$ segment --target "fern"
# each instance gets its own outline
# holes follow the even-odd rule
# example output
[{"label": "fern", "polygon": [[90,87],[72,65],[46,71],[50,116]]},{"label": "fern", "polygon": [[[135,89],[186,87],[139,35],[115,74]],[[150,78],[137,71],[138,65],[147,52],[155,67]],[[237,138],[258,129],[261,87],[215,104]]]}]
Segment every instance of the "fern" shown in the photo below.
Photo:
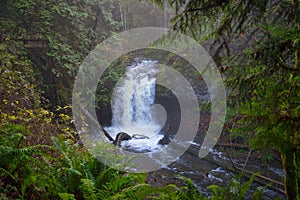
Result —
[{"label": "fern", "polygon": [[[253,174],[249,180],[245,183],[243,184],[239,181],[242,175],[237,176],[233,178],[232,179],[227,187],[224,188],[220,186],[216,185],[211,185],[207,187],[207,188],[213,192],[213,195],[211,197],[212,200],[216,200],[229,199],[227,198],[234,200],[244,199],[245,197],[246,192],[250,190],[250,187],[258,173],[254,174]],[[252,198],[257,200],[262,198],[262,191],[258,190],[256,190],[253,194]]]},{"label": "fern", "polygon": [[88,179],[92,181],[94,185],[96,182],[95,177],[94,177],[90,168],[89,167],[89,162],[84,162],[86,163],[82,163],[81,165],[83,169],[86,179]]},{"label": "fern", "polygon": [[68,149],[67,146],[61,141],[57,138],[53,137],[51,137],[51,139],[55,146],[64,157],[68,164],[70,168],[70,171],[73,171],[73,165],[71,160],[68,156],[67,154],[69,153],[67,153]]},{"label": "fern", "polygon": [[[84,156],[82,155],[80,156],[75,153],[76,149],[72,147],[68,140],[64,140],[60,138],[51,137],[51,141],[52,140],[54,145],[61,155],[60,164],[60,168],[59,172],[61,180],[61,184],[65,186],[67,188],[67,192],[72,193],[74,193],[79,190],[80,181],[83,177],[83,172],[81,163],[83,162],[81,156]],[[58,166],[56,166],[56,169],[58,169]]]},{"label": "fern", "polygon": [[74,196],[74,194],[62,193],[58,193],[59,197],[63,200],[76,200]]},{"label": "fern", "polygon": [[31,156],[35,154],[39,154],[42,152],[34,146],[29,147],[25,147],[20,149],[16,149],[8,146],[0,146],[0,166],[10,165],[15,162],[19,162],[22,161],[27,160],[29,156]]},{"label": "fern", "polygon": [[17,178],[11,174],[11,173],[4,169],[5,168],[0,167],[0,173],[4,175],[7,174],[5,175],[9,175],[9,177],[13,179],[15,182],[17,179]]},{"label": "fern", "polygon": [[226,189],[218,185],[211,185],[207,187],[207,188],[213,192],[213,195],[211,196],[211,200],[221,200],[226,199]]},{"label": "fern", "polygon": [[97,200],[97,197],[95,193],[96,189],[94,184],[92,180],[88,179],[81,179],[82,184],[81,184],[80,188],[82,192],[85,199],[93,200]]},{"label": "fern", "polygon": [[38,146],[21,147],[21,144],[26,136],[26,134],[31,134],[25,127],[21,125],[11,124],[7,124],[0,127],[0,167],[8,166],[8,165],[17,167],[16,166],[29,159],[31,155],[32,156],[35,154],[40,154],[43,152],[37,148],[41,147],[39,146]]},{"label": "fern", "polygon": [[147,197],[149,200],[151,196],[150,196],[153,192],[154,188],[153,190],[150,185],[142,183],[134,186],[123,189],[120,193],[117,194],[112,197],[114,199],[119,199],[116,197],[120,197],[123,199],[130,199],[135,200],[140,199],[144,199]]},{"label": "fern", "polygon": [[201,199],[205,199],[204,197],[198,190],[194,185],[194,184],[191,179],[181,176],[177,176],[182,180],[183,180],[186,186],[182,187],[178,192],[180,195],[182,200],[183,199],[188,199],[186,200],[194,199],[196,200]]},{"label": "fern", "polygon": [[38,179],[37,171],[40,170],[41,164],[40,160],[36,157],[42,157],[44,153],[40,148],[43,147],[48,147],[44,145],[24,146],[23,141],[26,137],[31,134],[25,127],[21,125],[9,124],[5,124],[0,127],[0,168],[1,180],[7,181],[5,187],[1,187],[5,192],[9,187],[18,188],[17,192],[11,192],[13,193],[17,193],[23,200],[26,196],[26,192],[28,188],[35,189],[40,189],[34,185],[39,182],[41,189],[46,185],[41,181],[44,179]]}]

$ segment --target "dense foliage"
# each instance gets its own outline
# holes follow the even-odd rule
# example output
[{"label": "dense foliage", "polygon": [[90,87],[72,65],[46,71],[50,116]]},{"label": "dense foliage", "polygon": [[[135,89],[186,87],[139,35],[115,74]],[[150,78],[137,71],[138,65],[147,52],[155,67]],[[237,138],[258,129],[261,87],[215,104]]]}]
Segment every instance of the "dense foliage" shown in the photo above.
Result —
[{"label": "dense foliage", "polygon": [[35,66],[35,73],[39,73],[42,89],[52,104],[62,104],[70,103],[72,85],[78,68],[85,57],[94,46],[99,42],[105,39],[115,31],[119,30],[121,24],[113,16],[114,9],[113,1],[108,0],[98,1],[75,1],[71,2],[65,1],[38,1],[34,0],[28,1],[1,1],[0,5],[1,29],[1,42],[7,40],[12,40],[25,43],[29,55]]}]

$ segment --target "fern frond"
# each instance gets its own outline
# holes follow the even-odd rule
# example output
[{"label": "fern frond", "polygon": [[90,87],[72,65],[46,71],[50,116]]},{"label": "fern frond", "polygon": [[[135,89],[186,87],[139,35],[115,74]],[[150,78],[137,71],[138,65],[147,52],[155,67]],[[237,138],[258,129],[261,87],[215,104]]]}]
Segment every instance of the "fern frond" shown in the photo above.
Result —
[{"label": "fern frond", "polygon": [[1,173],[6,174],[10,176],[13,180],[17,180],[18,179],[9,172],[1,167],[0,168],[0,172],[3,172]]},{"label": "fern frond", "polygon": [[82,192],[85,199],[93,200],[97,200],[97,195],[95,193],[96,190],[95,185],[92,180],[88,179],[81,179],[81,182],[80,189]]},{"label": "fern frond", "polygon": [[19,149],[7,146],[0,146],[0,166],[8,165],[9,164],[13,161],[18,160],[23,160],[28,159],[28,157],[33,155],[36,154],[41,154],[41,150],[38,149],[34,146],[26,147]]}]

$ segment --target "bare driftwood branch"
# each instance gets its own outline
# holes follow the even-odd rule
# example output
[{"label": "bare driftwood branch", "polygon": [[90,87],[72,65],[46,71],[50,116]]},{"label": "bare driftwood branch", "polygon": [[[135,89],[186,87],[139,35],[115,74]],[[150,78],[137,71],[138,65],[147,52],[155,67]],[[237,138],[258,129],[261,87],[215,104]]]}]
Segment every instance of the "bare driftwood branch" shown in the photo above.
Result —
[{"label": "bare driftwood branch", "polygon": [[100,127],[104,134],[109,140],[110,141],[114,141],[114,140],[107,131],[100,126],[98,121],[87,111],[88,110],[82,107],[82,106],[77,104],[76,107],[78,107],[91,122],[96,126]]}]

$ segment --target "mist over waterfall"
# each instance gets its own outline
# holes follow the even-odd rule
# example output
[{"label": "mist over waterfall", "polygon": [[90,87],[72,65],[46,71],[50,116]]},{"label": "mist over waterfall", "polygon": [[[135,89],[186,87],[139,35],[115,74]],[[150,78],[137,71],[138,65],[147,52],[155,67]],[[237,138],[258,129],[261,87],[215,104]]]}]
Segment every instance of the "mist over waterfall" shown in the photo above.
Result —
[{"label": "mist over waterfall", "polygon": [[132,136],[133,135],[143,135],[149,137],[149,139],[141,140],[133,140],[126,142],[133,146],[151,146],[156,145],[161,136],[157,134],[161,128],[152,116],[152,111],[151,107],[153,106],[155,99],[155,90],[156,76],[158,72],[157,63],[156,61],[144,60],[136,60],[136,62],[126,68],[126,73],[121,80],[120,79],[113,91],[112,108],[113,117],[112,122],[112,126],[106,128],[114,137],[119,132],[125,132]]}]

